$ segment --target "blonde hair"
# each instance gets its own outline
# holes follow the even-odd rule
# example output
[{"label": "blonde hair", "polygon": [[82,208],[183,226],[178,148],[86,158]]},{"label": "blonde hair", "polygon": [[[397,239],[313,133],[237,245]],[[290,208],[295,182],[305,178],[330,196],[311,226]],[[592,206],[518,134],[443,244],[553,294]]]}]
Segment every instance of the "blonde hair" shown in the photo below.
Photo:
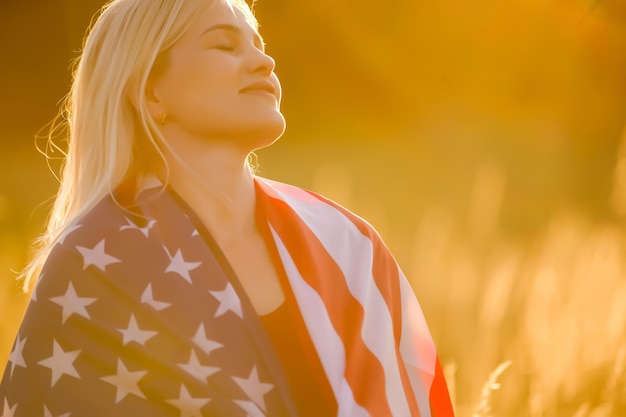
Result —
[{"label": "blonde hair", "polygon": [[50,129],[49,142],[61,126],[67,130],[67,149],[61,173],[60,186],[44,232],[34,243],[34,257],[19,277],[23,279],[23,288],[27,291],[40,272],[53,247],[72,225],[106,196],[111,194],[131,172],[146,169],[145,153],[157,157],[169,171],[160,147],[167,146],[147,109],[144,94],[149,77],[157,62],[168,61],[160,59],[180,37],[203,9],[218,1],[222,1],[242,11],[250,24],[258,29],[258,24],[245,0],[110,0],[95,16],[85,38],[81,55],[74,64],[73,83],[57,118]]}]

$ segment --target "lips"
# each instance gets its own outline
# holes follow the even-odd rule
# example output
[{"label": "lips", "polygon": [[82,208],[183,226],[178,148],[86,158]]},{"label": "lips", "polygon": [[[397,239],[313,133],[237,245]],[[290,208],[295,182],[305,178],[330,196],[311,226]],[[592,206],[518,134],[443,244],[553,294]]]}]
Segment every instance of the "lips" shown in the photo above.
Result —
[{"label": "lips", "polygon": [[251,84],[240,90],[241,93],[260,92],[266,92],[275,96],[276,96],[276,90],[273,84],[267,81],[260,81]]}]

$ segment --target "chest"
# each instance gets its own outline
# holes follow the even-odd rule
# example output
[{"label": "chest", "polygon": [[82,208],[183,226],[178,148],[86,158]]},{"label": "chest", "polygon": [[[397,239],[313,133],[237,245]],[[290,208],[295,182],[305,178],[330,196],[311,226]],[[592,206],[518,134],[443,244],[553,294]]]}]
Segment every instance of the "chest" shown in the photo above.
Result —
[{"label": "chest", "polygon": [[281,285],[277,269],[266,244],[261,235],[257,235],[226,239],[218,243],[228,261],[256,311],[260,315],[272,312],[284,302],[285,298]]}]

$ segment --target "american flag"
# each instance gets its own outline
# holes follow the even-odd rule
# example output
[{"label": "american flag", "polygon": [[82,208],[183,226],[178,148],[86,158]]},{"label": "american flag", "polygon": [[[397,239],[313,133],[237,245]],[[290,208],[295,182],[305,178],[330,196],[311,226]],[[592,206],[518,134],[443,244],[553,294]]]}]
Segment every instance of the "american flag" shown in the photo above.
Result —
[{"label": "american flag", "polygon": [[[156,416],[198,417],[203,416],[297,416],[283,367],[260,320],[218,246],[192,212],[172,190],[144,189],[129,211],[116,204],[127,197],[106,198],[69,230],[51,253],[39,279],[9,359],[0,387],[1,417]],[[256,177],[257,208],[269,231],[266,243],[277,251],[288,281],[334,396],[337,416],[452,417],[453,413],[441,367],[423,315],[411,287],[379,236],[366,222],[320,195],[292,186]]]}]

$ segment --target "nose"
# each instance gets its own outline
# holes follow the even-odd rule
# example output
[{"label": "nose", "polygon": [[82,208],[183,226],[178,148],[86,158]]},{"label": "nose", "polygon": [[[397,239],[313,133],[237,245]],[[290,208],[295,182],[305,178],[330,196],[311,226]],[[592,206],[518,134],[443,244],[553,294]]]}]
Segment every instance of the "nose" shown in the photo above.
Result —
[{"label": "nose", "polygon": [[252,47],[250,59],[250,68],[252,72],[265,74],[267,75],[271,74],[274,70],[276,65],[275,60],[269,55],[262,50],[257,47]]}]

